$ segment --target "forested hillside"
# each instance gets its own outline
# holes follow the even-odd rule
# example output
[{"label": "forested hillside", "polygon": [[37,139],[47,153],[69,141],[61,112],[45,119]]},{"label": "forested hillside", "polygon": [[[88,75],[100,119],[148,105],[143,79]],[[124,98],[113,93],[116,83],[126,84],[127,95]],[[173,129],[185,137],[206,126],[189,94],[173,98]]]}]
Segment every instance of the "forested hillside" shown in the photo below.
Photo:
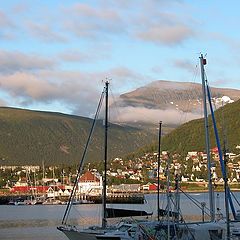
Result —
[{"label": "forested hillside", "polygon": [[[176,152],[199,151],[204,151],[205,147],[204,123],[204,119],[197,119],[184,124],[179,127],[163,138],[163,149],[168,150],[172,152],[176,151]],[[240,99],[239,101],[226,105],[215,112],[215,116],[219,133],[220,140],[223,146],[223,141],[225,138],[226,146],[229,151],[236,151],[236,146],[240,144]],[[211,147],[215,147],[216,145],[211,115],[209,115],[209,126]]]},{"label": "forested hillside", "polygon": [[[201,119],[193,120],[184,124],[162,137],[161,150],[169,151],[171,154],[176,153],[180,153],[183,157],[189,151],[205,151],[205,141],[204,118]],[[223,141],[225,141],[226,148],[228,152],[240,153],[240,149],[235,147],[240,146],[240,99],[238,101],[224,106],[215,111],[215,116],[219,135],[222,148],[223,148]],[[137,156],[142,156],[144,153],[149,152],[157,151],[158,147],[157,137],[156,136],[154,144],[150,144],[127,156],[127,158],[133,158]],[[211,114],[209,117],[210,147],[212,148],[217,146],[214,133]]]},{"label": "forested hillside", "polygon": [[[57,165],[61,164],[72,165],[78,163],[84,149],[89,132],[92,123],[92,119],[58,113],[42,112],[19,109],[0,107],[0,165],[27,165],[32,164],[37,165],[41,165],[43,161],[47,165]],[[109,131],[109,157],[114,157],[121,156],[129,152],[135,151],[140,147],[150,143],[153,139],[152,135],[134,128],[126,127],[110,124]],[[86,161],[101,161],[103,157],[104,125],[102,120],[98,120],[88,153]]]}]

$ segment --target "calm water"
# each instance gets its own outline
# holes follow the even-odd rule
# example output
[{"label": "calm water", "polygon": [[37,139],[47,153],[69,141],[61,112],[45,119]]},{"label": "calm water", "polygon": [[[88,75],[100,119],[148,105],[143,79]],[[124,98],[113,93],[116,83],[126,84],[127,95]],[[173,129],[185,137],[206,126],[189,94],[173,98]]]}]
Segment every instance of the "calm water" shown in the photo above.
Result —
[{"label": "calm water", "polygon": [[[0,239],[5,240],[63,240],[67,238],[55,228],[60,225],[63,214],[65,210],[66,206],[62,205],[52,205],[48,206],[44,205],[28,206],[16,206],[0,205]],[[97,204],[90,204],[86,205],[77,205],[73,207],[69,219],[69,223],[76,225],[85,226],[96,224],[100,224],[101,220],[101,211],[102,213],[101,205]],[[147,203],[143,205],[125,205],[115,204],[114,206],[125,208],[138,209],[145,210],[156,214],[156,195],[150,194],[146,196]],[[185,195],[181,194],[181,205],[182,215],[188,215],[201,216],[201,210],[196,207]],[[193,193],[189,195],[200,202],[206,202],[208,206],[208,193]],[[223,193],[219,193],[219,198],[216,197],[216,206],[224,210],[224,197]],[[166,206],[166,197],[162,194],[160,197],[160,202],[163,208]],[[240,193],[238,192],[234,194],[240,202]],[[236,204],[236,209],[240,209]]]}]

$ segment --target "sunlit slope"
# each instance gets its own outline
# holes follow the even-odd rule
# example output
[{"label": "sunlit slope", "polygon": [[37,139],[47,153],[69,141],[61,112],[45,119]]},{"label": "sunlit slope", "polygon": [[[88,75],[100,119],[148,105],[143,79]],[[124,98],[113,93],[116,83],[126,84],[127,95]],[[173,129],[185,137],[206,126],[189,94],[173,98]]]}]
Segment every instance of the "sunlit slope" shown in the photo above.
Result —
[{"label": "sunlit slope", "polygon": [[[10,108],[0,107],[0,165],[25,165],[30,164],[41,165],[44,160],[44,164],[53,165],[62,164],[71,165],[79,162],[81,158],[92,123],[92,119],[58,113],[44,112]],[[148,144],[153,140],[152,135],[134,128],[121,126],[110,124],[109,131],[109,142],[108,146],[109,152],[109,157],[117,157],[133,151],[142,146]],[[87,156],[87,161],[101,161],[103,157],[104,127],[101,119],[97,123]]]}]

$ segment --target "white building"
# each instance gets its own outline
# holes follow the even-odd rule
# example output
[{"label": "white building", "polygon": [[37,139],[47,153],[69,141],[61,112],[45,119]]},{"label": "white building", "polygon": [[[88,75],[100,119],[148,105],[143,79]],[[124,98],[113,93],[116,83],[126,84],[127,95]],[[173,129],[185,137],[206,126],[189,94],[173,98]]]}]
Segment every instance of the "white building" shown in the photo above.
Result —
[{"label": "white building", "polygon": [[102,178],[93,173],[89,171],[88,171],[80,177],[78,184],[78,193],[81,194],[93,195],[97,195],[101,194],[102,190]]}]

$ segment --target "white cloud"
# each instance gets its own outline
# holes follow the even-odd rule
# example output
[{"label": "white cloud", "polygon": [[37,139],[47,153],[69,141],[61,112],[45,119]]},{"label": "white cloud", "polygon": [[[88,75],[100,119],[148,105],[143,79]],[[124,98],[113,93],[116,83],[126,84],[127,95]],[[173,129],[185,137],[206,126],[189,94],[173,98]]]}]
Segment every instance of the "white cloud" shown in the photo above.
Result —
[{"label": "white cloud", "polygon": [[17,72],[21,71],[31,71],[45,69],[53,68],[55,66],[55,62],[51,60],[48,58],[41,57],[36,54],[27,54],[17,51],[11,52],[13,51],[8,51],[0,50],[0,71],[5,74]]},{"label": "white cloud", "polygon": [[193,66],[195,65],[191,62],[187,60],[177,60],[173,63],[174,65],[175,66],[181,69],[184,69],[191,73],[195,73],[196,71],[196,66]]},{"label": "white cloud", "polygon": [[73,17],[69,18],[65,18],[64,21],[65,30],[70,31],[81,37],[93,38],[95,41],[95,38],[101,36],[102,39],[105,36],[118,33],[122,34],[125,30],[127,25],[124,23],[123,19],[119,14],[117,9],[110,8],[107,6],[93,6],[86,4],[80,3],[76,3],[78,4],[74,4],[70,7],[65,8],[64,10],[66,14],[69,14]]},{"label": "white cloud", "polygon": [[[132,83],[139,84],[145,77],[132,71],[127,68],[114,68],[104,72],[94,72],[64,71],[53,69],[52,70],[42,69],[35,72],[33,71],[16,71],[0,76],[0,82],[1,90],[12,96],[13,99],[21,99],[22,104],[29,106],[33,103],[44,104],[48,104],[55,101],[62,103],[64,106],[68,106],[69,110],[78,115],[88,116],[96,110],[97,103],[103,88],[106,78],[111,78],[110,83],[110,89],[115,94],[121,92],[122,87],[129,81]],[[24,65],[27,70],[28,68]]]},{"label": "white cloud", "polygon": [[150,41],[167,45],[173,45],[180,44],[187,39],[193,36],[194,34],[192,29],[187,26],[181,25],[168,26],[168,25],[162,25],[158,26],[152,26],[147,29],[147,30],[137,33],[137,36],[141,39],[145,41]]},{"label": "white cloud", "polygon": [[58,54],[58,57],[62,60],[68,62],[75,62],[88,63],[92,63],[101,60],[109,58],[108,53],[101,51],[103,50],[95,49],[91,49],[88,51],[82,51],[82,52],[76,49],[66,49]]},{"label": "white cloud", "polygon": [[152,109],[141,107],[123,107],[118,109],[118,116],[114,115],[110,116],[112,121],[123,122],[132,122],[137,121],[149,123],[149,122],[154,123],[158,123],[160,119],[162,121],[166,124],[181,124],[188,121],[202,117],[201,116],[201,115],[197,113],[189,113],[183,112],[179,110],[170,109],[162,110],[156,109]]},{"label": "white cloud", "polygon": [[2,11],[0,11],[0,27],[3,28],[15,28],[15,25],[7,15]]},{"label": "white cloud", "polygon": [[101,78],[96,78],[95,75],[76,72],[67,72],[61,71],[57,72],[51,71],[41,71],[36,75],[32,73],[24,73],[18,72],[13,74],[0,76],[0,81],[1,91],[4,91],[14,99],[13,101],[19,100],[23,105],[25,107],[29,106],[34,103],[50,104],[56,101],[63,104],[63,108],[67,106],[68,109],[79,115],[88,116],[94,112],[96,108],[98,99],[99,99],[103,85],[101,82]]},{"label": "white cloud", "polygon": [[[2,11],[0,11],[0,39],[5,40],[13,40],[15,37],[15,35],[16,27],[14,23],[6,13]],[[15,31],[13,31],[14,29]]]},{"label": "white cloud", "polygon": [[45,42],[66,42],[68,41],[66,36],[65,34],[61,34],[61,31],[58,32],[57,30],[53,29],[50,24],[39,23],[33,22],[28,22],[26,25],[30,34],[36,38],[40,39]]}]

